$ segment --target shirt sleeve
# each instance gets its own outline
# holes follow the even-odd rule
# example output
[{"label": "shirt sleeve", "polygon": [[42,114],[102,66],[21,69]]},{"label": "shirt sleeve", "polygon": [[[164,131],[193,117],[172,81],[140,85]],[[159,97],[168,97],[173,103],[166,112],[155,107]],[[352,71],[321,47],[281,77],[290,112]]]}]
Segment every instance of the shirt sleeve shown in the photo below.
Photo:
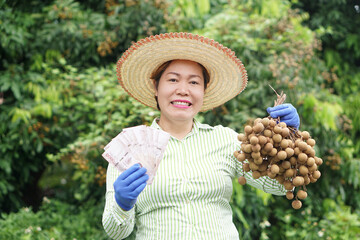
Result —
[{"label": "shirt sleeve", "polygon": [[[248,184],[256,188],[263,190],[264,192],[272,194],[281,196],[286,194],[286,191],[283,185],[279,183],[276,179],[271,179],[270,177],[266,176],[261,177],[257,179],[254,179],[251,172],[245,172],[242,167],[242,163],[237,160],[233,154],[232,155],[231,160],[234,162],[236,171],[236,177],[244,176],[246,179],[247,184]],[[234,151],[236,150],[240,151],[241,147],[241,143],[237,138],[238,132],[237,134],[234,130],[233,132],[234,142]],[[245,162],[249,162],[246,159]]]},{"label": "shirt sleeve", "polygon": [[129,236],[134,229],[135,221],[135,207],[128,211],[122,210],[118,205],[115,200],[115,195],[114,191],[113,184],[117,178],[120,174],[118,170],[109,163],[107,170],[106,185],[105,206],[102,218],[102,222],[105,232],[113,239],[123,239]]}]

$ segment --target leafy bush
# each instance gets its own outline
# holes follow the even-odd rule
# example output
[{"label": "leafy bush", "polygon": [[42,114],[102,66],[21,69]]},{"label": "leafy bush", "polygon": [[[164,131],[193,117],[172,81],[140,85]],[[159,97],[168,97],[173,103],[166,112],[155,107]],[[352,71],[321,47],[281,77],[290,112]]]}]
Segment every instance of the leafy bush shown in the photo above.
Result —
[{"label": "leafy bush", "polygon": [[[127,100],[127,97],[112,94],[101,99],[101,92],[107,83],[114,93],[119,91],[116,82],[114,66],[110,67],[102,86],[97,85],[95,90],[87,86],[93,86],[94,78],[92,74],[96,75],[98,70],[83,70],[92,65],[102,66],[115,62],[120,54],[137,38],[152,33],[156,33],[162,30],[165,3],[161,1],[107,1],[92,9],[83,6],[94,6],[93,1],[86,2],[73,0],[59,1],[1,1],[0,20],[0,41],[0,150],[2,157],[0,164],[0,210],[6,212],[15,211],[25,205],[32,205],[36,209],[40,203],[42,194],[37,184],[48,165],[52,165],[46,155],[57,154],[59,150],[78,140],[80,133],[92,135],[92,141],[97,136],[104,136],[104,132],[100,130],[89,133],[99,126],[101,130],[110,113],[104,111],[95,115],[94,108],[103,108],[112,111],[119,110],[112,116],[116,119],[112,130],[112,135],[128,122],[122,122],[122,116],[128,116],[138,123],[142,119],[131,110],[133,104],[128,102],[124,103],[127,107],[119,109],[117,103],[105,102],[112,97],[117,97],[119,101]],[[97,170],[100,174],[104,170],[91,162],[89,178],[77,173],[75,178],[82,179],[88,184],[93,181]],[[81,168],[81,159],[76,159],[74,163]],[[83,84],[83,73],[87,78],[86,86],[79,84]],[[99,155],[90,151],[91,159]],[[82,198],[77,195],[76,199]]]},{"label": "leafy bush", "polygon": [[42,240],[57,239],[61,240],[70,239],[82,239],[86,240],[97,239],[102,240],[109,239],[103,229],[100,220],[101,218],[103,202],[90,202],[86,205],[80,207],[64,203],[54,199],[49,199],[45,198],[39,211],[33,212],[31,208],[22,208],[18,213],[3,214],[0,216],[6,220],[0,220],[0,233],[1,239],[13,240],[17,240],[21,239],[26,240]]}]

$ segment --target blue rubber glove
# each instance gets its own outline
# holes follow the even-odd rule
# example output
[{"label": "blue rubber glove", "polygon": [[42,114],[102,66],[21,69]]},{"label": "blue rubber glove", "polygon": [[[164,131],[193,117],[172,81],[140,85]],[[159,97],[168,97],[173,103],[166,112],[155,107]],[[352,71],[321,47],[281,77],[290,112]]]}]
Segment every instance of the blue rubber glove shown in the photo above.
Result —
[{"label": "blue rubber glove", "polygon": [[115,192],[115,199],[117,203],[123,210],[127,211],[131,209],[135,205],[138,195],[142,192],[146,185],[146,181],[150,178],[147,174],[145,174],[147,170],[139,164],[135,164],[129,168],[120,174],[120,175],[113,184]]},{"label": "blue rubber glove", "polygon": [[273,107],[269,107],[267,108],[267,112],[269,113],[272,118],[276,118],[280,117],[280,121],[283,122],[284,122],[288,125],[286,126],[294,127],[297,129],[299,128],[300,124],[300,119],[296,109],[293,105],[286,103],[287,104],[283,104]]}]

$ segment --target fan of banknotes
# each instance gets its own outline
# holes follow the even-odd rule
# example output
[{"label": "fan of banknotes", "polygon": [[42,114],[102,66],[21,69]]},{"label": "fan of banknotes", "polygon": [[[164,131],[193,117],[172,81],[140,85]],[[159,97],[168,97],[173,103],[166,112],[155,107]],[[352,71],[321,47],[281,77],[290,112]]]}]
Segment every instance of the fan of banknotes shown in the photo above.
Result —
[{"label": "fan of banknotes", "polygon": [[143,125],[133,127],[125,128],[105,146],[103,156],[109,163],[114,165],[121,173],[136,163],[139,163],[147,169],[147,173],[149,177],[147,184],[151,184],[156,174],[157,169],[165,151],[168,142],[170,138],[170,134],[158,129],[153,128]]}]

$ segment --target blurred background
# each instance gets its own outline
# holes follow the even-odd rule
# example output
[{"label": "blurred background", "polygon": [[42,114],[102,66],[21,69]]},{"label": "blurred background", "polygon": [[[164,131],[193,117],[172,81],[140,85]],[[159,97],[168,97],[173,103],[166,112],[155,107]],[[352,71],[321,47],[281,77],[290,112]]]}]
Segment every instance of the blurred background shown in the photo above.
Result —
[{"label": "blurred background", "polygon": [[287,96],[286,102],[291,103],[297,108],[301,118],[300,130],[307,130],[316,141],[316,155],[325,160],[320,169],[322,176],[317,182],[308,185],[308,196],[300,210],[293,210],[290,201],[283,197],[273,196],[247,186],[240,186],[234,179],[234,192],[231,203],[234,211],[234,221],[242,239],[360,239],[360,24],[360,0],[298,1],[294,0],[36,0],[0,0],[0,235],[0,239],[108,239],[101,225],[101,217],[104,206],[105,183],[107,163],[101,156],[105,145],[124,128],[140,124],[149,125],[159,112],[141,105],[125,93],[116,82],[116,62],[131,43],[152,34],[176,31],[190,32],[211,38],[232,49],[245,65],[250,79],[246,90],[228,103],[198,116],[199,120],[213,125],[220,124],[241,132],[245,124],[259,117],[267,116],[266,108],[274,105],[276,95],[269,84],[279,93],[283,91]]}]

